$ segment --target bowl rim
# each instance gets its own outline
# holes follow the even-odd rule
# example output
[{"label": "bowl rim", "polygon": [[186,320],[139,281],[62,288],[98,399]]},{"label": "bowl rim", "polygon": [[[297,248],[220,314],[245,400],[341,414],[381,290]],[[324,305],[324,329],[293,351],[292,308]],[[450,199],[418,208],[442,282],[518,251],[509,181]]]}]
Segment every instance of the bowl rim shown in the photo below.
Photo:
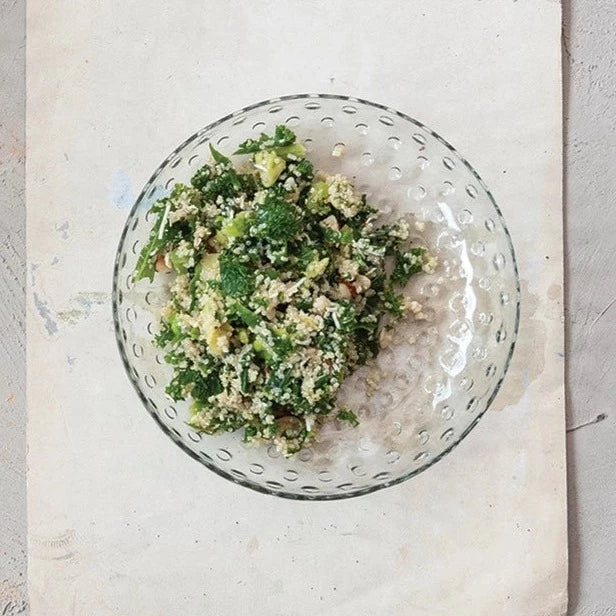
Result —
[{"label": "bowl rim", "polygon": [[[299,93],[270,98],[251,104],[224,116],[195,132],[174,149],[153,172],[136,199],[126,219],[117,247],[113,270],[112,293],[112,307],[115,337],[121,359],[126,373],[141,402],[163,432],[186,453],[217,475],[232,482],[260,493],[298,501],[328,501],[348,499],[369,494],[404,482],[429,469],[458,446],[486,413],[496,397],[509,370],[519,331],[521,294],[519,272],[514,245],[503,215],[490,190],[472,165],[460,154],[456,148],[429,127],[412,117],[391,107],[356,96],[325,93]],[[420,128],[428,133],[448,149],[467,169],[486,193],[502,226],[512,259],[515,278],[515,321],[509,349],[504,365],[503,374],[496,384],[484,408],[448,447],[421,466],[389,481],[346,492],[326,494],[298,494],[257,484],[227,472],[212,462],[199,456],[182,441],[158,416],[150,406],[149,400],[139,386],[132,373],[122,335],[119,316],[119,276],[121,251],[133,216],[143,198],[147,195],[161,170],[189,144],[225,122],[251,110],[284,101],[307,99],[325,99],[357,103],[387,112]]]}]

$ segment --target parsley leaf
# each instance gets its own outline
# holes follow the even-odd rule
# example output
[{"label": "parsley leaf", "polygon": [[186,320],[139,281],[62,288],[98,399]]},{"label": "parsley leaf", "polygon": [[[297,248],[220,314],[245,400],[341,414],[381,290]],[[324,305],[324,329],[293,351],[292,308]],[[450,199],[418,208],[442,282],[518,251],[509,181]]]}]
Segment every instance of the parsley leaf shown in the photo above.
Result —
[{"label": "parsley leaf", "polygon": [[274,143],[273,142],[274,147],[288,146],[296,142],[296,136],[294,132],[290,130],[287,126],[283,125],[276,125],[275,131],[273,139]]},{"label": "parsley leaf", "polygon": [[300,216],[295,206],[287,202],[277,195],[276,191],[268,191],[264,201],[257,211],[257,223],[258,237],[276,240],[288,240],[299,232],[300,224]]},{"label": "parsley leaf", "polygon": [[252,426],[246,426],[244,429],[244,434],[243,441],[246,442],[250,442],[257,435],[258,431],[256,427]]},{"label": "parsley leaf", "polygon": [[207,403],[210,397],[221,393],[223,389],[217,370],[212,370],[206,374],[194,369],[185,369],[183,370],[177,370],[173,378],[166,389],[166,393],[175,401],[181,400],[185,398],[187,388],[192,396],[197,402],[203,403]]},{"label": "parsley leaf", "polygon": [[210,397],[218,394],[223,391],[223,387],[217,372],[213,371],[205,375],[198,373],[198,376],[195,378],[193,387],[191,391],[191,395],[197,402],[207,403]]},{"label": "parsley leaf", "polygon": [[201,189],[206,199],[214,202],[219,195],[225,198],[231,198],[235,196],[238,191],[242,189],[242,180],[234,169],[229,168],[224,170],[218,175],[214,177]]},{"label": "parsley leaf", "polygon": [[353,427],[357,427],[360,423],[355,413],[348,408],[344,408],[338,412],[337,417],[338,420],[345,421],[349,422]]},{"label": "parsley leaf", "polygon": [[403,303],[404,299],[403,295],[398,295],[389,287],[385,289],[384,294],[384,305],[387,310],[398,319],[403,317],[404,315]]},{"label": "parsley leaf", "polygon": [[248,266],[238,260],[237,256],[228,253],[224,253],[219,257],[220,277],[221,289],[226,294],[232,297],[241,297],[249,295],[254,290],[254,276]]},{"label": "parsley leaf", "polygon": [[210,166],[206,164],[199,168],[195,173],[191,179],[191,185],[197,189],[201,190],[205,187],[208,182],[212,177],[212,170]]},{"label": "parsley leaf", "polygon": [[304,159],[300,161],[295,165],[295,171],[301,176],[310,181],[313,177],[313,165],[308,159]]},{"label": "parsley leaf", "polygon": [[147,243],[142,249],[135,268],[134,279],[136,281],[148,277],[152,282],[155,272],[155,264],[158,257],[166,245],[170,238],[170,228],[167,222],[171,204],[170,199],[166,198],[161,200],[151,208],[151,211],[158,211],[159,215],[150,233],[149,239]]},{"label": "parsley leaf", "polygon": [[391,277],[392,282],[396,284],[402,285],[407,283],[411,276],[421,271],[423,264],[423,257],[427,250],[422,247],[416,247],[404,252],[396,252],[394,256],[395,257],[394,268]]},{"label": "parsley leaf", "polygon": [[248,139],[240,144],[234,154],[244,154],[255,153],[259,151],[281,147],[289,146],[295,143],[296,139],[296,135],[285,125],[277,125],[273,137],[262,132],[258,140]]}]

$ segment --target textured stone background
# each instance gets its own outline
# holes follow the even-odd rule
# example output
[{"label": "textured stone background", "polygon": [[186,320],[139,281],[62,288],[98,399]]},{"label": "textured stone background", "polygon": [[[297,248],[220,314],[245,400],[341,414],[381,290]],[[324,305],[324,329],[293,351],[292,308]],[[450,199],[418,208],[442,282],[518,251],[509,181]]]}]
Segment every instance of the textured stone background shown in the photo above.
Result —
[{"label": "textured stone background", "polygon": [[25,110],[25,39],[25,2],[18,0],[0,0],[0,616],[10,616],[27,612],[26,591],[26,574],[25,421],[25,309],[24,288],[25,266],[24,114]]},{"label": "textured stone background", "polygon": [[[613,0],[564,0],[563,34],[565,105],[566,202],[565,208],[567,291],[567,328],[570,564],[570,614],[578,616],[616,616],[616,484],[616,409],[614,349],[616,345],[616,277],[612,271],[616,256],[616,221],[615,212],[616,176],[616,4]],[[0,307],[0,616],[10,616],[27,613],[25,578],[25,411],[24,260],[24,54],[25,2],[21,0],[0,0],[0,286],[1,294]]]}]

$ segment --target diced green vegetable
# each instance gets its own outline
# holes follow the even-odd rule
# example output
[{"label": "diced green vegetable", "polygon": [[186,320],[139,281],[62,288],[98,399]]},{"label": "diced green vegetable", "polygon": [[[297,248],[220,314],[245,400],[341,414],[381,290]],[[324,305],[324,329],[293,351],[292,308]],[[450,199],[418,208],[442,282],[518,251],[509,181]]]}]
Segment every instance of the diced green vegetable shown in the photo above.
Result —
[{"label": "diced green vegetable", "polygon": [[313,261],[307,266],[305,274],[309,278],[316,278],[322,275],[325,271],[330,261],[328,257],[319,260]]},{"label": "diced green vegetable", "polygon": [[201,278],[205,280],[218,278],[220,273],[219,258],[219,253],[205,253],[202,258],[200,275],[201,273]]},{"label": "diced green vegetable", "polygon": [[274,151],[272,150],[257,152],[254,157],[255,166],[259,173],[262,184],[266,187],[270,187],[274,185],[276,181],[285,168],[286,164],[285,160]]},{"label": "diced green vegetable", "polygon": [[221,233],[229,237],[236,238],[245,234],[249,225],[249,212],[239,212],[234,218],[221,229]]},{"label": "diced green vegetable", "polygon": [[235,302],[231,308],[232,312],[238,316],[242,320],[246,326],[251,327],[256,327],[260,323],[261,319],[256,313],[237,302]]},{"label": "diced green vegetable", "polygon": [[278,156],[284,157],[288,159],[290,155],[296,159],[303,159],[306,154],[306,149],[304,145],[299,143],[295,143],[288,146],[284,146],[276,147],[275,151]]},{"label": "diced green vegetable", "polygon": [[272,350],[266,342],[261,338],[257,337],[252,344],[254,351],[268,362],[272,360],[273,356]]},{"label": "diced green vegetable", "polygon": [[306,206],[310,212],[321,214],[326,214],[331,210],[330,206],[327,202],[328,198],[328,187],[326,182],[321,181],[314,184],[309,191]]}]

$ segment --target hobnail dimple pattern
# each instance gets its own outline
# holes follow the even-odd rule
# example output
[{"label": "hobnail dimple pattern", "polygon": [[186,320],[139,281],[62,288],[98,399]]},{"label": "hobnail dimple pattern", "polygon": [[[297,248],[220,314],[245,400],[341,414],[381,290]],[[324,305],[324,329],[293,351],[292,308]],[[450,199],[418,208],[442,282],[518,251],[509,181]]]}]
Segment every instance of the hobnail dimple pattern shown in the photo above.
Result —
[{"label": "hobnail dimple pattern", "polygon": [[[234,482],[264,492],[297,499],[332,499],[360,495],[400,482],[424,470],[453,448],[472,428],[491,403],[505,377],[517,335],[519,316],[519,283],[513,247],[502,216],[491,195],[475,171],[447,142],[416,120],[389,108],[356,98],[317,94],[284,97],[255,104],[213,123],[186,140],[155,171],[130,213],[119,244],[114,271],[113,311],[117,338],[126,371],[144,405],[171,439],[208,468]],[[186,424],[189,404],[172,402],[163,391],[172,373],[152,341],[167,294],[161,280],[133,282],[132,275],[140,249],[153,225],[147,212],[155,200],[168,193],[175,182],[188,183],[196,168],[209,161],[209,143],[228,155],[248,137],[271,131],[279,123],[289,124],[306,145],[316,168],[353,177],[356,185],[382,213],[383,222],[405,215],[410,221],[414,241],[428,246],[438,259],[436,274],[418,274],[404,291],[422,304],[422,320],[409,319],[396,329],[392,343],[372,362],[355,373],[342,385],[339,400],[355,409],[361,424],[355,428],[332,419],[322,429],[318,441],[292,458],[284,458],[272,445],[244,445],[239,433],[211,436],[200,436]],[[334,156],[334,147],[344,148],[344,156]]]}]

